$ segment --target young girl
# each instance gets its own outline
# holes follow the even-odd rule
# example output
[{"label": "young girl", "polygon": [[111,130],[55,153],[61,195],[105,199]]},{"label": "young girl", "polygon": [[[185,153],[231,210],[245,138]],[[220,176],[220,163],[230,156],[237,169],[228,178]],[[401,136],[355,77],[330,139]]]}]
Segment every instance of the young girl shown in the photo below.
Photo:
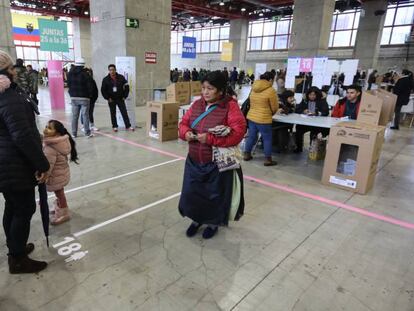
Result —
[{"label": "young girl", "polygon": [[78,158],[74,140],[72,138],[61,122],[54,120],[50,120],[47,125],[44,131],[43,150],[50,164],[50,168],[48,172],[47,191],[55,193],[56,197],[54,214],[51,220],[51,225],[58,225],[70,220],[70,217],[67,203],[64,191],[64,187],[70,182],[70,171],[68,157],[70,154],[70,161],[77,163]]}]

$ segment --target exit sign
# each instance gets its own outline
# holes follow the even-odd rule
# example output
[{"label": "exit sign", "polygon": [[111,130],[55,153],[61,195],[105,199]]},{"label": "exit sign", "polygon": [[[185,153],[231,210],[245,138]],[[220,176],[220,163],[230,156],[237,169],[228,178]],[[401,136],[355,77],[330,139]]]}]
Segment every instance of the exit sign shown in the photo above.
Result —
[{"label": "exit sign", "polygon": [[134,18],[126,18],[126,27],[131,28],[139,28],[139,20]]}]

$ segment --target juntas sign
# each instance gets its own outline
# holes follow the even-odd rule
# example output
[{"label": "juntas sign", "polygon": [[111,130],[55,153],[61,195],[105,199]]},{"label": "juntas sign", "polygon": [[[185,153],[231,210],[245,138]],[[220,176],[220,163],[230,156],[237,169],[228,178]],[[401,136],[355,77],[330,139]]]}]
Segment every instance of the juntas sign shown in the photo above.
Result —
[{"label": "juntas sign", "polygon": [[65,52],[69,52],[68,36],[67,31],[67,23],[53,20],[39,19],[40,45],[40,51]]},{"label": "juntas sign", "polygon": [[188,37],[184,36],[183,39],[182,54],[182,58],[188,58],[195,59],[196,57],[196,45],[197,41],[195,37]]}]

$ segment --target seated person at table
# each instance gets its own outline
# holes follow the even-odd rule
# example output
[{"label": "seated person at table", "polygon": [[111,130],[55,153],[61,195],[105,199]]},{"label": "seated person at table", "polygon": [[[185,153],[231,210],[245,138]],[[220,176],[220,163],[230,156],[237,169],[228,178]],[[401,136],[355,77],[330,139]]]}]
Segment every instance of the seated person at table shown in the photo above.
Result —
[{"label": "seated person at table", "polygon": [[[300,104],[296,106],[295,112],[299,114],[303,114],[309,116],[329,116],[329,107],[326,99],[323,99],[322,92],[316,87],[311,87],[307,92],[304,100]],[[321,128],[302,125],[296,125],[296,146],[295,153],[301,153],[303,150],[304,134],[310,131],[311,133],[311,139],[317,136],[318,133],[325,133],[324,129]]]},{"label": "seated person at table", "polygon": [[357,85],[350,85],[347,90],[346,96],[338,101],[334,107],[331,116],[336,118],[340,118],[347,117],[350,119],[356,120],[359,112],[361,97],[361,87]]},{"label": "seated person at table", "polygon": [[[282,152],[288,150],[289,136],[289,131],[292,131],[293,125],[281,122],[273,121],[273,145],[277,146],[278,152]],[[283,115],[287,115],[295,112],[295,93],[289,90],[285,90],[279,97],[279,109],[276,114]]]}]

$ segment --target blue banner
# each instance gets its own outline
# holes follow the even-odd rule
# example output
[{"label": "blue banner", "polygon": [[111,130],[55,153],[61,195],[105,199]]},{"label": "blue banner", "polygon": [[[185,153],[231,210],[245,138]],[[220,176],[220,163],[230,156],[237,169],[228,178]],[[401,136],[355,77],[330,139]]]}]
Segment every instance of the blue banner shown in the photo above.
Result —
[{"label": "blue banner", "polygon": [[196,47],[197,41],[195,37],[185,37],[184,35],[183,39],[182,54],[182,58],[188,58],[195,59],[196,57]]}]

